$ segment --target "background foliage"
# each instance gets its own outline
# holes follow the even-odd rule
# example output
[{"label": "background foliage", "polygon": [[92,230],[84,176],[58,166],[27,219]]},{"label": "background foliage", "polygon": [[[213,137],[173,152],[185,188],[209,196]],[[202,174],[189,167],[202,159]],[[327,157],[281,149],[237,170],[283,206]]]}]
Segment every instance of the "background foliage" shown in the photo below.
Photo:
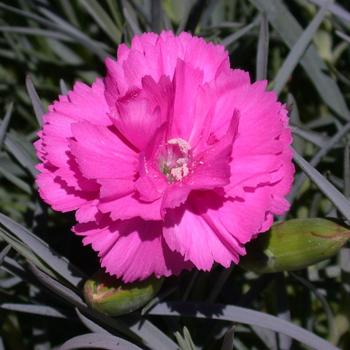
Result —
[{"label": "background foliage", "polygon": [[[294,134],[295,161],[299,166],[294,186],[289,198],[293,205],[287,218],[331,217],[350,220],[350,113],[348,107],[350,100],[350,6],[348,0],[334,2],[319,0],[163,0],[73,0],[1,0],[0,5],[0,205],[0,349],[48,349],[56,347],[72,338],[62,349],[85,347],[89,342],[100,348],[113,349],[240,349],[301,349],[303,342],[318,349],[350,348],[350,248],[346,246],[333,258],[301,271],[258,276],[237,267],[227,270],[216,267],[209,273],[190,272],[166,281],[157,299],[141,311],[113,319],[90,310],[81,298],[81,282],[99,267],[94,252],[81,246],[80,239],[71,234],[72,215],[54,213],[39,200],[34,183],[36,160],[32,144],[47,105],[79,80],[89,83],[104,72],[103,59],[109,55],[114,55],[118,42],[129,42],[132,35],[146,31],[159,31],[165,28],[176,32],[189,31],[226,46],[233,66],[249,70],[252,80],[268,78],[270,85],[288,105]],[[311,333],[331,342],[326,343]],[[302,326],[307,332],[292,325]]]}]

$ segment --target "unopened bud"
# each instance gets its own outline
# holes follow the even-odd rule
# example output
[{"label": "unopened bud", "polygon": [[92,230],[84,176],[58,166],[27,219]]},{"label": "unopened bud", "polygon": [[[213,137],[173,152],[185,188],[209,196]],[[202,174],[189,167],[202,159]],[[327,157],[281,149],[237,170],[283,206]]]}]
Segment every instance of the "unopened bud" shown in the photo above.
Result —
[{"label": "unopened bud", "polygon": [[132,312],[144,305],[156,295],[162,284],[163,280],[152,277],[144,281],[131,283],[126,284],[102,271],[99,271],[90,278],[84,283],[84,296],[85,300],[90,307],[103,313],[112,316],[116,316]]},{"label": "unopened bud", "polygon": [[308,219],[296,219],[274,224],[268,232],[264,233],[247,245],[247,252],[246,256],[242,257],[240,263],[243,268],[258,273],[273,273],[277,272],[299,270],[323,260],[331,257],[338,252],[350,237],[350,230],[346,227],[340,225],[333,221],[319,218],[312,218]]}]

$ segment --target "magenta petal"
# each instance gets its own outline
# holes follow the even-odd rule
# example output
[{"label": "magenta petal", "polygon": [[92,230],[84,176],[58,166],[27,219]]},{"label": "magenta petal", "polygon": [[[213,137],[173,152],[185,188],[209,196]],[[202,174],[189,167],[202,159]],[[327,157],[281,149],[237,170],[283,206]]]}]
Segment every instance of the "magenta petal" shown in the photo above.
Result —
[{"label": "magenta petal", "polygon": [[76,219],[79,223],[83,223],[90,222],[96,220],[96,217],[98,213],[97,205],[98,201],[96,200],[92,200],[94,201],[90,201],[83,205],[78,208],[80,209],[77,210],[75,215]]},{"label": "magenta petal", "polygon": [[174,184],[168,187],[164,194],[162,202],[161,211],[164,215],[165,210],[171,208],[175,208],[179,206],[185,202],[192,189],[191,187],[183,183],[179,183],[181,184]]},{"label": "magenta petal", "polygon": [[39,174],[36,178],[36,182],[38,186],[40,195],[45,201],[51,205],[54,210],[65,212],[78,209],[80,206],[85,204],[91,198],[85,192],[77,191],[73,188],[68,186],[63,180],[56,176],[55,172],[46,172],[46,171]]},{"label": "magenta petal", "polygon": [[83,175],[88,178],[93,179],[122,178],[133,177],[135,173],[137,165],[137,154],[132,150],[113,132],[109,129],[102,126],[96,126],[89,123],[84,122],[72,124],[72,130],[75,140],[70,143],[70,148],[76,160]]},{"label": "magenta petal", "polygon": [[134,183],[133,179],[119,179],[117,180],[113,178],[114,179],[98,179],[97,181],[100,185],[100,197],[102,200],[106,200],[124,196],[129,193],[133,192],[134,187]]},{"label": "magenta petal", "polygon": [[147,145],[150,140],[161,123],[160,109],[156,108],[152,110],[149,101],[144,97],[139,95],[139,92],[130,91],[127,95],[117,101],[116,106],[118,112],[113,120],[114,123],[117,128],[129,141],[133,145],[139,150],[143,150]]},{"label": "magenta petal", "polygon": [[205,151],[194,155],[194,167],[193,174],[188,177],[185,182],[194,189],[208,189],[219,188],[229,184],[230,174],[230,167],[232,148],[237,132],[239,121],[238,112],[235,112],[231,120],[230,125],[225,135],[221,140],[208,147]]},{"label": "magenta petal", "polygon": [[184,261],[181,255],[169,249],[162,238],[161,223],[137,219],[118,222],[109,222],[101,227],[97,225],[77,225],[74,230],[77,234],[85,236],[84,241],[85,244],[92,244],[93,249],[99,252],[101,263],[108,273],[122,279],[126,283],[141,279],[142,280],[152,275],[157,277],[175,275],[179,274],[183,269],[192,269],[192,264]]},{"label": "magenta petal", "polygon": [[239,253],[242,253],[242,249],[237,242],[235,248],[229,245],[217,232],[220,229],[212,225],[199,213],[191,211],[189,207],[183,206],[182,207],[167,211],[163,231],[164,237],[171,250],[179,252],[185,259],[190,261],[198,268],[206,271],[210,270],[215,261],[228,268],[232,262],[238,263],[239,257]]},{"label": "magenta petal", "polygon": [[104,94],[105,90],[103,80],[98,79],[93,83],[92,88],[78,81],[74,86],[73,90],[69,92],[65,99],[63,99],[58,103],[54,103],[54,110],[58,113],[71,117],[79,121],[88,121],[95,124],[104,125],[111,125],[111,122],[108,116],[109,109]]},{"label": "magenta petal", "polygon": [[167,30],[159,34],[149,33],[133,36],[130,47],[124,44],[119,45],[116,59],[106,58],[106,77],[97,79],[91,86],[78,82],[73,89],[50,105],[34,147],[41,162],[37,167],[40,173],[36,179],[41,197],[55,210],[74,211],[78,223],[73,230],[97,251],[106,270],[126,282],[146,278],[151,275],[167,276],[195,266],[200,269],[209,270],[215,262],[227,267],[239,261],[239,256],[245,254],[245,244],[272,225],[274,216],[285,213],[290,208],[286,196],[291,187],[294,175],[291,146],[292,139],[286,107],[277,101],[276,93],[267,91],[267,81],[251,83],[248,72],[230,68],[228,53],[222,45],[215,45],[188,33],[175,34]]},{"label": "magenta petal", "polygon": [[174,79],[175,89],[174,105],[173,114],[169,124],[168,138],[181,138],[185,140],[188,140],[191,134],[195,111],[195,103],[200,86],[203,81],[203,72],[200,70],[194,69],[192,65],[188,64],[181,60],[178,60],[176,67]]},{"label": "magenta petal", "polygon": [[106,213],[110,213],[111,218],[115,220],[120,219],[124,220],[129,219],[135,217],[140,217],[146,220],[162,220],[160,206],[161,208],[161,200],[159,199],[150,203],[139,200],[133,192],[122,197],[117,198],[106,201],[101,201],[98,207],[101,212]]}]

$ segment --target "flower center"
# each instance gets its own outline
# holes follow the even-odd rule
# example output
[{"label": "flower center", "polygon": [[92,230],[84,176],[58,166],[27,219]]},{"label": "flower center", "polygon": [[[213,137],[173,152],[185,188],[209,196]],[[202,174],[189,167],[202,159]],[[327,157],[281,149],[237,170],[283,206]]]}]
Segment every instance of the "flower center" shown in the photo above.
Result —
[{"label": "flower center", "polygon": [[159,160],[160,169],[163,174],[167,177],[169,182],[173,183],[181,180],[188,175],[190,171],[191,159],[191,148],[189,144],[184,140],[180,138],[174,138],[168,140],[161,153]]}]

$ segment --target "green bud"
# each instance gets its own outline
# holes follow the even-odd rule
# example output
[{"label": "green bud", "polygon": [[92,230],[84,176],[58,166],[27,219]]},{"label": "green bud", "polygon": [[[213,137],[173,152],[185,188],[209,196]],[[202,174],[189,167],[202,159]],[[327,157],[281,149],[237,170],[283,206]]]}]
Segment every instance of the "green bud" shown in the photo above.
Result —
[{"label": "green bud", "polygon": [[302,269],[323,260],[331,257],[338,252],[350,237],[350,233],[349,229],[334,222],[329,220],[318,218],[312,218],[310,219],[296,219],[290,220],[280,223],[274,224],[269,231],[260,235],[254,240],[247,245],[247,255],[241,258],[240,264],[244,269],[259,273],[274,273],[284,271],[290,271]]},{"label": "green bud", "polygon": [[132,312],[144,305],[156,295],[162,285],[163,279],[157,279],[153,277],[143,281],[126,284],[100,270],[85,282],[83,290],[85,300],[90,307],[103,313],[112,316],[116,316]]}]

